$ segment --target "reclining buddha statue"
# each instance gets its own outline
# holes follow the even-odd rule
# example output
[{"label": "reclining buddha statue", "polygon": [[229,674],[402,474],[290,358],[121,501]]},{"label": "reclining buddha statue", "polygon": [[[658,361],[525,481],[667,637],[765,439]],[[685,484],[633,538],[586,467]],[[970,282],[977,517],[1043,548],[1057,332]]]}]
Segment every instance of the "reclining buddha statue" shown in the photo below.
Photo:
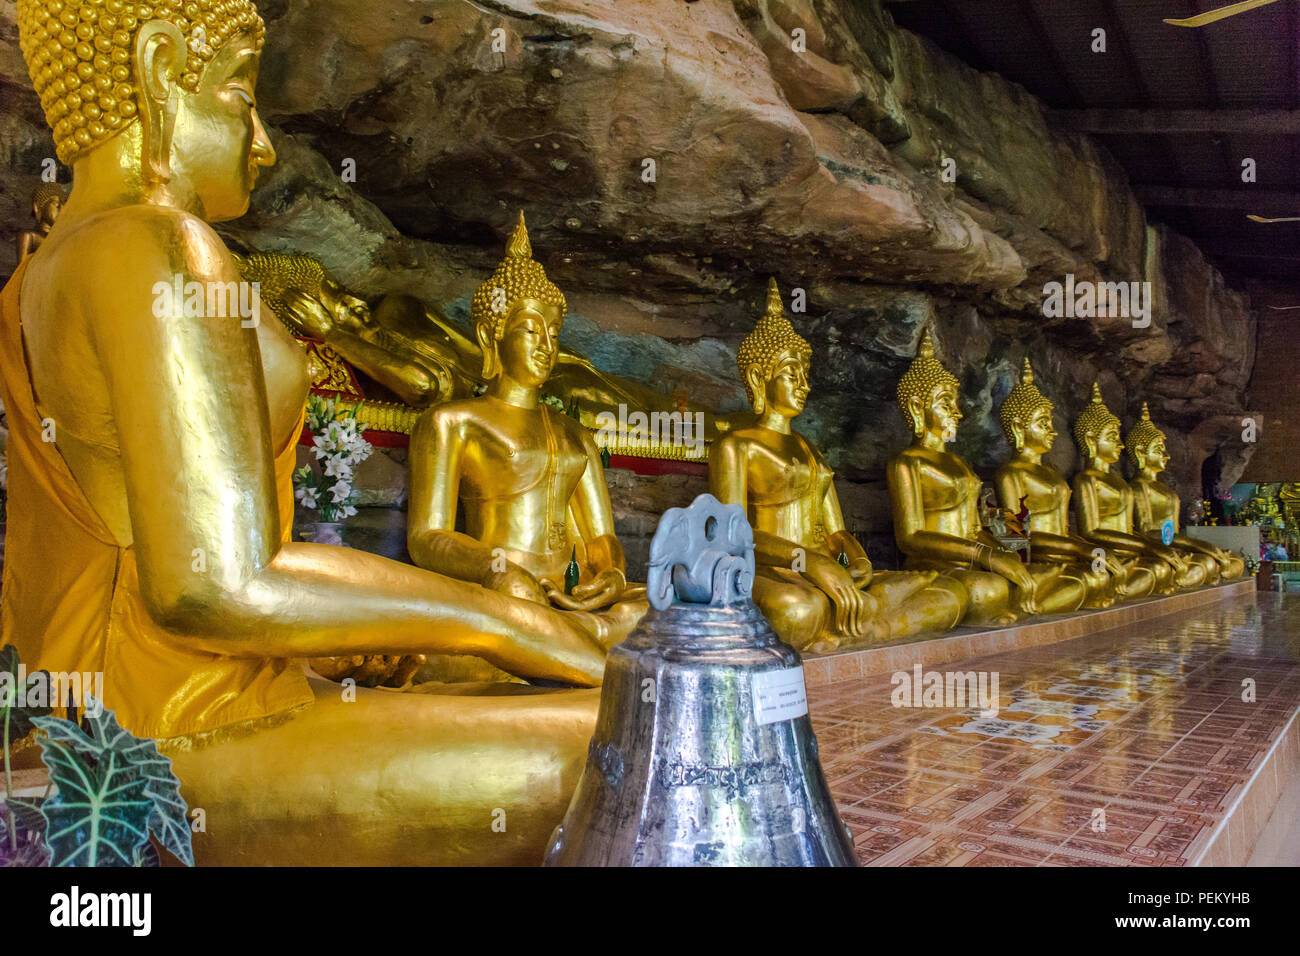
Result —
[{"label": "reclining buddha statue", "polygon": [[1156,540],[1133,532],[1134,493],[1128,482],[1110,469],[1120,459],[1122,448],[1119,419],[1106,407],[1098,385],[1094,381],[1090,401],[1074,423],[1074,437],[1086,465],[1072,478],[1079,535],[1110,553],[1114,552],[1126,559],[1138,558],[1138,565],[1155,574],[1155,593],[1168,594],[1180,589],[1199,586],[1205,580],[1205,569],[1198,565],[1191,567],[1183,553]]},{"label": "reclining buddha statue", "polygon": [[[405,404],[419,410],[441,402],[478,395],[489,383],[483,376],[484,357],[477,339],[466,334],[446,317],[408,294],[385,294],[372,305],[328,276],[319,262],[307,256],[255,252],[239,259],[244,280],[259,282],[263,302],[294,335],[325,343],[353,366],[395,394]],[[546,392],[556,397],[588,428],[597,428],[602,411],[618,418],[619,406],[666,414],[680,410],[677,399],[633,380],[598,369],[591,361],[569,349],[557,347],[553,370],[546,383]],[[727,425],[727,418],[688,400],[687,410],[705,412],[706,438]]]},{"label": "reclining buddha statue", "polygon": [[[566,300],[533,257],[522,214],[509,240],[505,260],[473,297],[472,314],[487,393],[440,404],[420,415],[410,444],[411,491],[408,515],[408,550],[416,564],[486,589],[535,603],[542,614],[578,619],[603,647],[623,640],[648,607],[642,586],[628,587],[622,549],[616,536],[600,453],[590,433],[573,419],[540,402],[541,391],[555,365]],[[456,531],[458,505],[464,512],[464,531]]]},{"label": "reclining buddha statue", "polygon": [[194,837],[200,863],[500,863],[537,861],[580,773],[597,711],[598,691],[566,689],[506,696],[446,696],[341,687],[307,678],[296,659],[363,654],[474,653],[515,674],[563,685],[598,685],[605,651],[581,625],[531,601],[355,550],[290,540],[293,463],[308,384],[304,351],[278,323],[213,312],[195,318],[164,294],[172,286],[226,289],[240,278],[236,261],[209,224],[243,215],[260,168],[273,164],[275,152],[256,110],[255,86],[265,27],[250,0],[18,0],[19,40],[61,159],[73,169],[72,193],[49,234],[5,286],[0,312],[0,387],[8,417],[9,510],[0,633],[32,668],[103,673],[103,701],[134,734],[161,739],[190,805],[205,808],[208,828]]},{"label": "reclining buddha statue", "polygon": [[1148,596],[1155,584],[1154,575],[1132,562],[1125,563],[1115,554],[1103,551],[1102,567],[1098,569],[1094,545],[1069,531],[1070,486],[1066,479],[1042,461],[1058,437],[1053,424],[1054,405],[1036,386],[1029,358],[1025,358],[1021,378],[1001,405],[1000,420],[1007,439],[1016,456],[998,468],[994,480],[1001,508],[1019,514],[1022,504],[1029,510],[1028,529],[1033,564],[1059,564],[1083,579],[1088,589],[1084,607],[1099,608],[1109,607],[1117,599]]},{"label": "reclining buddha statue", "polygon": [[955,627],[966,612],[967,592],[960,583],[935,571],[875,572],[860,543],[845,528],[832,471],[818,450],[791,426],[791,420],[802,412],[807,398],[811,345],[795,331],[785,313],[776,281],[770,281],[766,310],[738,350],[737,367],[754,412],[753,420],[740,422],[713,443],[709,463],[710,490],[722,503],[743,505],[753,528],[758,566],[753,597],[781,638],[798,649],[822,651]]},{"label": "reclining buddha statue", "polygon": [[1004,625],[1036,613],[1059,613],[1077,610],[1087,596],[1083,576],[1058,565],[1030,567],[981,526],[977,507],[981,483],[963,460],[944,446],[955,437],[960,419],[957,379],[936,359],[930,331],[927,327],[921,335],[918,354],[898,384],[898,402],[914,434],[913,444],[888,464],[888,476],[898,548],[908,556],[907,568],[938,570],[959,580],[970,592],[970,609],[963,623],[981,626]]},{"label": "reclining buddha statue", "polygon": [[1165,435],[1151,420],[1148,405],[1144,401],[1140,420],[1129,430],[1126,439],[1126,448],[1137,473],[1132,482],[1135,503],[1134,522],[1138,531],[1159,541],[1166,522],[1171,522],[1174,530],[1173,545],[1187,553],[1192,562],[1201,564],[1206,570],[1206,583],[1213,584],[1222,579],[1235,579],[1245,573],[1245,560],[1208,542],[1180,533],[1180,498],[1172,488],[1158,477],[1169,462]]}]

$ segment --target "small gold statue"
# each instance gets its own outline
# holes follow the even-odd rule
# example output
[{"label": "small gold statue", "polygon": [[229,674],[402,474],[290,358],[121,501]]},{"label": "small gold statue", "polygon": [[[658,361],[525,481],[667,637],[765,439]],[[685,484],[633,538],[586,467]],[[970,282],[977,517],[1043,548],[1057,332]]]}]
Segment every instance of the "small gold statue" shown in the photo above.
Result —
[{"label": "small gold statue", "polygon": [[[309,382],[304,350],[278,323],[229,312],[240,278],[237,262],[209,224],[242,216],[258,173],[276,157],[254,104],[264,24],[251,0],[17,0],[20,44],[61,159],[73,169],[73,189],[48,236],[19,266],[0,299],[0,387],[8,420],[9,507],[0,634],[34,668],[104,673],[103,701],[135,735],[161,738],[190,805],[205,808],[208,828],[193,840],[201,863],[525,863],[538,861],[584,764],[599,702],[594,689],[465,698],[356,688],[354,700],[335,684],[307,679],[296,660],[322,656],[474,653],[515,674],[570,684],[597,685],[603,672],[604,650],[578,623],[532,603],[365,552],[289,540],[293,509],[292,470]],[[179,284],[218,306],[190,316],[168,292]]]},{"label": "small gold statue", "polygon": [[1073,478],[1078,527],[1080,536],[1109,552],[1113,551],[1125,559],[1138,558],[1138,565],[1155,575],[1155,593],[1168,594],[1180,589],[1199,586],[1205,579],[1205,569],[1198,565],[1192,567],[1178,550],[1133,532],[1134,493],[1128,482],[1110,470],[1122,454],[1119,419],[1105,406],[1098,384],[1094,382],[1090,401],[1074,424],[1074,436],[1085,465]]},{"label": "small gold statue", "polygon": [[25,231],[20,234],[17,241],[18,258],[20,262],[36,251],[40,244],[50,231],[66,199],[64,187],[56,183],[43,182],[33,193],[33,212],[37,225],[37,231]]},{"label": "small gold statue", "polygon": [[966,590],[959,582],[935,572],[875,572],[859,542],[846,530],[831,470],[818,450],[791,426],[791,420],[802,412],[809,392],[808,377],[811,348],[786,318],[776,281],[770,281],[766,311],[740,346],[736,363],[755,414],[753,420],[740,422],[713,444],[709,460],[710,490],[722,503],[743,505],[754,531],[757,568],[753,597],[781,639],[801,650],[826,651],[837,647],[953,628],[962,618],[967,608]]},{"label": "small gold statue", "polygon": [[1085,581],[1088,592],[1084,607],[1099,608],[1109,607],[1117,598],[1149,596],[1156,582],[1151,572],[1122,561],[1115,555],[1106,551],[1103,568],[1096,571],[1095,545],[1069,532],[1070,483],[1041,460],[1050,451],[1057,436],[1053,421],[1054,404],[1037,388],[1029,359],[1025,358],[1021,378],[1001,405],[1000,418],[1005,435],[1015,452],[1014,459],[1003,464],[997,471],[994,479],[1001,504],[1006,509],[1018,508],[1023,500],[1029,510],[1030,550],[1035,563],[1061,564]]},{"label": "small gold statue", "polygon": [[1148,405],[1144,401],[1140,420],[1129,431],[1126,437],[1126,448],[1137,473],[1132,482],[1135,505],[1135,524],[1138,530],[1155,539],[1161,540],[1162,529],[1166,522],[1172,522],[1174,532],[1173,545],[1188,553],[1192,562],[1201,564],[1205,570],[1205,581],[1209,584],[1217,583],[1221,578],[1234,579],[1243,575],[1245,570],[1244,559],[1205,541],[1180,533],[1180,497],[1158,477],[1167,465],[1169,458],[1166,448],[1166,435],[1151,422]]},{"label": "small gold statue", "polygon": [[958,382],[935,357],[929,327],[922,332],[917,356],[899,383],[897,393],[900,406],[914,434],[913,444],[888,464],[888,475],[897,544],[908,557],[907,568],[940,570],[958,579],[970,591],[971,607],[963,623],[978,625],[1004,625],[1034,613],[1061,613],[1079,609],[1086,596],[1085,582],[1060,565],[1031,567],[980,526],[977,507],[981,484],[964,461],[944,447],[954,437],[962,415],[958,406]]},{"label": "small gold statue", "polygon": [[[616,536],[600,453],[590,433],[570,417],[540,402],[541,391],[555,364],[566,301],[535,260],[521,213],[497,272],[480,286],[472,301],[472,316],[488,389],[484,395],[441,404],[425,412],[415,426],[410,445],[411,492],[408,519],[408,550],[417,565],[545,606],[583,614],[577,616],[604,648],[624,639],[648,607],[643,588],[627,586],[623,552]],[[572,561],[580,582],[570,589],[563,584]],[[465,532],[455,531],[458,506],[464,509]]]}]

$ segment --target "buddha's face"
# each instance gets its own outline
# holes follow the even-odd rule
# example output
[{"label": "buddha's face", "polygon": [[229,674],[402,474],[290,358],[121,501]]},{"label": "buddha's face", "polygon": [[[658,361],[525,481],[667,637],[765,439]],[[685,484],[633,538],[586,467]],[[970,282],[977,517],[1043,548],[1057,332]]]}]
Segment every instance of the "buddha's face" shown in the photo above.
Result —
[{"label": "buddha's face", "polygon": [[1147,448],[1144,454],[1139,453],[1139,461],[1142,466],[1150,469],[1157,474],[1164,470],[1169,460],[1164,439],[1158,438],[1153,440]]},{"label": "buddha's face", "polygon": [[1040,405],[1022,425],[1024,437],[1024,447],[1030,451],[1040,454],[1044,454],[1050,451],[1057,436],[1053,421],[1052,409],[1045,405]]},{"label": "buddha's face", "polygon": [[558,306],[533,299],[522,299],[512,305],[506,320],[503,337],[497,347],[502,373],[525,387],[539,387],[547,381],[556,361],[563,316]]},{"label": "buddha's face", "polygon": [[182,177],[194,193],[208,222],[234,219],[245,213],[260,167],[273,165],[276,155],[255,107],[255,86],[260,62],[252,38],[242,34],[225,43],[206,65],[195,93],[180,90],[171,145],[172,178]]},{"label": "buddha's face", "polygon": [[1114,421],[1105,426],[1093,440],[1096,457],[1106,464],[1112,464],[1119,460],[1122,448],[1119,425]]},{"label": "buddha's face", "polygon": [[929,400],[922,408],[923,428],[926,433],[939,436],[946,442],[955,441],[959,422],[964,418],[959,408],[957,385],[949,383],[936,387],[932,392]]},{"label": "buddha's face", "polygon": [[44,232],[48,232],[52,227],[62,207],[62,202],[59,198],[55,197],[34,205],[35,218]]},{"label": "buddha's face", "polygon": [[785,417],[792,418],[800,414],[804,408],[810,389],[808,379],[810,367],[809,357],[787,352],[781,355],[764,388],[765,407]]}]

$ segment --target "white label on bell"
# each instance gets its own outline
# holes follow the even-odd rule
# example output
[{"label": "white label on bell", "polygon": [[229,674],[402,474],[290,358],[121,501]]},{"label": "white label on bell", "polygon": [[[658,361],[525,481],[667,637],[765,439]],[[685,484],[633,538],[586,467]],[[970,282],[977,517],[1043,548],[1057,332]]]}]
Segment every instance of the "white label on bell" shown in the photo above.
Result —
[{"label": "white label on bell", "polygon": [[802,717],[808,713],[806,692],[802,665],[798,667],[764,671],[753,675],[752,686],[755,716],[759,725],[763,725]]}]

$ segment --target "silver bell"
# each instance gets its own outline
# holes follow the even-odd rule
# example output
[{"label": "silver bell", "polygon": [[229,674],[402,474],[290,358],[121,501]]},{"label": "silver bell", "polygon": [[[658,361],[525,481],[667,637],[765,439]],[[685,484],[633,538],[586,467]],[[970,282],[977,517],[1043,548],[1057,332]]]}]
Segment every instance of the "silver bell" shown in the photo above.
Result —
[{"label": "silver bell", "polygon": [[552,837],[544,864],[560,866],[855,865],[853,848],[826,786],[809,718],[800,655],[778,639],[751,598],[755,568],[753,533],[740,506],[724,505],[706,493],[686,509],[672,508],[663,515],[651,544],[647,586],[651,609],[634,632],[608,655],[598,720],[584,772],[564,819]]}]

